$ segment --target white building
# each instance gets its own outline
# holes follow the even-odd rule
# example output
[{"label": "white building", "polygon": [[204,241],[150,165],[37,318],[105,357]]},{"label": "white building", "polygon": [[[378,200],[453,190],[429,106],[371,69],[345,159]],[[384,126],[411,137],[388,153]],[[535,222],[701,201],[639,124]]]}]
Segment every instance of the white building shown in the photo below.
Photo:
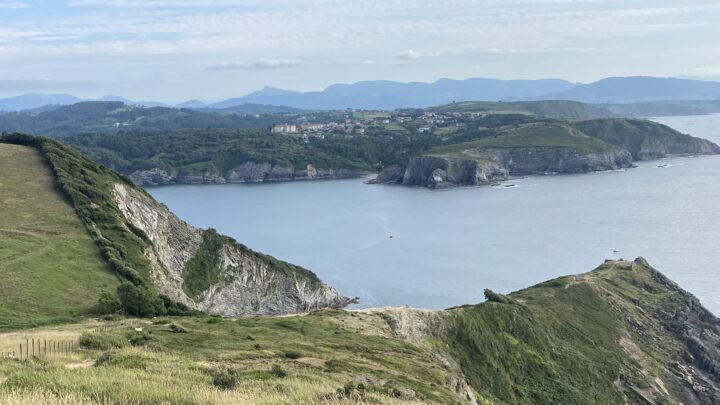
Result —
[{"label": "white building", "polygon": [[297,127],[295,124],[282,124],[273,126],[271,131],[274,133],[296,133],[298,132]]}]

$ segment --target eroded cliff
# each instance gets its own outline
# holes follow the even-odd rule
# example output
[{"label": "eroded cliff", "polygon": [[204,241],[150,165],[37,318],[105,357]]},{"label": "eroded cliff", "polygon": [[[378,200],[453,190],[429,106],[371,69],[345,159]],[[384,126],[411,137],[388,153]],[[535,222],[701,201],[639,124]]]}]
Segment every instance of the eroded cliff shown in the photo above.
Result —
[{"label": "eroded cliff", "polygon": [[[350,300],[324,284],[312,272],[255,252],[229,238],[218,235],[213,230],[199,230],[179,219],[163,205],[155,201],[146,194],[124,184],[116,183],[112,194],[125,218],[136,227],[146,234],[151,244],[145,253],[152,266],[151,279],[154,286],[159,292],[191,307],[209,313],[233,316],[281,315],[308,311],[325,307],[338,308],[346,306]],[[194,258],[200,253],[204,255],[201,262],[191,266]],[[214,242],[206,242],[211,237]],[[193,283],[196,278],[202,279]]]},{"label": "eroded cliff", "polygon": [[138,170],[129,175],[135,184],[142,186],[154,186],[178,184],[214,184],[237,183],[264,183],[309,180],[340,179],[360,177],[368,173],[363,171],[341,168],[317,168],[314,164],[309,164],[303,169],[295,169],[282,165],[249,161],[231,169],[225,175],[211,172],[187,173],[178,173],[170,172],[157,168],[146,170]]}]

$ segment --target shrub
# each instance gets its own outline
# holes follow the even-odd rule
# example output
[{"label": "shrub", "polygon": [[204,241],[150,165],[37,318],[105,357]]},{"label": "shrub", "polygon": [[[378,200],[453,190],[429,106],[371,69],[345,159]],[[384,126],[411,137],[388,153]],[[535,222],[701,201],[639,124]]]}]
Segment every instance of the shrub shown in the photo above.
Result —
[{"label": "shrub", "polygon": [[283,378],[287,376],[287,372],[280,366],[278,364],[274,364],[271,368],[270,373],[279,378]]},{"label": "shrub", "polygon": [[221,369],[213,371],[213,385],[220,389],[228,390],[233,389],[237,386],[239,378],[236,369]]},{"label": "shrub", "polygon": [[285,352],[285,357],[289,358],[290,359],[298,359],[304,357],[302,353],[300,352],[295,351]]},{"label": "shrub", "polygon": [[223,320],[220,318],[216,317],[212,317],[208,319],[207,318],[206,323],[211,324],[216,324],[221,322]]},{"label": "shrub", "polygon": [[171,323],[169,326],[170,330],[175,333],[188,333],[188,330],[182,326],[178,324],[174,323]]},{"label": "shrub", "polygon": [[166,311],[163,301],[152,292],[143,286],[137,286],[129,282],[126,282],[117,287],[118,296],[121,303],[122,309],[126,314],[141,317],[151,317],[159,315],[164,315]]},{"label": "shrub", "polygon": [[145,346],[152,342],[156,342],[158,340],[154,336],[149,333],[145,331],[139,332],[133,331],[128,338],[129,341],[132,346]]},{"label": "shrub", "polygon": [[119,297],[115,294],[109,293],[111,292],[103,291],[96,305],[96,312],[99,314],[114,314],[120,311],[122,307]]},{"label": "shrub", "polygon": [[504,304],[516,304],[517,302],[511,298],[499,293],[497,293],[489,289],[485,289],[484,292],[485,297],[488,302],[494,302]]},{"label": "shrub", "polygon": [[348,365],[341,361],[335,359],[331,359],[326,361],[324,366],[326,371],[331,372],[337,372],[346,371]]},{"label": "shrub", "polygon": [[79,339],[79,345],[81,348],[93,350],[107,350],[115,348],[120,348],[128,346],[128,341],[117,335],[104,333],[92,333],[84,332]]},{"label": "shrub", "polygon": [[113,366],[131,369],[145,369],[147,366],[147,358],[139,353],[131,353],[114,350],[110,350],[101,354],[96,361],[95,365],[96,367],[107,366]]},{"label": "shrub", "polygon": [[158,319],[154,319],[152,322],[153,325],[164,325],[169,324],[172,322],[168,319],[164,318],[160,318]]},{"label": "shrub", "polygon": [[160,295],[159,297],[162,301],[166,310],[166,314],[172,316],[192,316],[197,315],[202,313],[192,309],[188,307],[184,304],[179,302],[174,301],[166,296]]},{"label": "shrub", "polygon": [[347,398],[355,400],[361,400],[365,398],[366,394],[366,388],[363,383],[358,383],[348,382],[343,387],[338,389],[337,393],[340,398]]}]

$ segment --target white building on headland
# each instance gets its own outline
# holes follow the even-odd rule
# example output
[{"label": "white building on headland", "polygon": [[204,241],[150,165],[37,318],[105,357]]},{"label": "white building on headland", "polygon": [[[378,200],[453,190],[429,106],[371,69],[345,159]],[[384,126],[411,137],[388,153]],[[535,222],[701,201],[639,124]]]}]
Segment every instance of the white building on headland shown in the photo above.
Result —
[{"label": "white building on headland", "polygon": [[293,124],[282,124],[273,126],[271,131],[274,133],[296,133],[298,132],[297,125]]}]

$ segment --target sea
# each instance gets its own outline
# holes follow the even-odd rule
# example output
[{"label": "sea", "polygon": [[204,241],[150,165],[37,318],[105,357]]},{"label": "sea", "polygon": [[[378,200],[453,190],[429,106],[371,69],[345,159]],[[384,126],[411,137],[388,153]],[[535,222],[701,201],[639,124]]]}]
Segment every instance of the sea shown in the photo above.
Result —
[{"label": "sea", "polygon": [[[483,302],[483,290],[488,288],[505,294],[555,277],[591,271],[606,259],[645,257],[651,265],[697,296],[715,315],[720,313],[720,156],[698,156],[640,162],[632,169],[573,175],[539,175],[511,180],[496,186],[467,187],[438,190],[411,187],[365,184],[365,179],[315,181],[268,184],[184,185],[149,188],[149,192],[190,224],[204,228],[212,227],[253,249],[310,269],[328,284],[348,296],[361,298],[357,307],[409,306],[434,309]],[[690,135],[706,138],[720,144],[720,114],[702,116],[666,117],[653,119]]]}]

